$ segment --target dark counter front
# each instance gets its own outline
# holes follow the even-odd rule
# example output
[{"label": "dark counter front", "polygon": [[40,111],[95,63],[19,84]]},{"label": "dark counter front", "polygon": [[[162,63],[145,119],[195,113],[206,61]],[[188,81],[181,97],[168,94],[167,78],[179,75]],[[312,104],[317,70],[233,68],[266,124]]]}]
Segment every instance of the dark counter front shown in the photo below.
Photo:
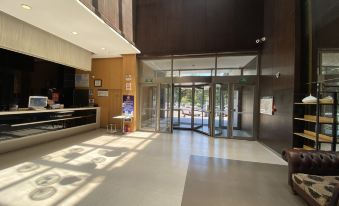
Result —
[{"label": "dark counter front", "polygon": [[19,112],[8,112],[0,113],[0,142],[8,140],[15,139],[60,130],[96,123],[96,118],[97,112],[96,108],[80,109],[78,108],[74,110],[70,109],[50,110]]}]

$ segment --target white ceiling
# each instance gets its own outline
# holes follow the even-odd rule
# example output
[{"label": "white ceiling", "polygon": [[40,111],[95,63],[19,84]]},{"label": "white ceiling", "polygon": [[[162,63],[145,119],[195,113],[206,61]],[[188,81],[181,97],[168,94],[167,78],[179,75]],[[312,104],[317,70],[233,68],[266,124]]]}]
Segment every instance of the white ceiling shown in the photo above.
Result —
[{"label": "white ceiling", "polygon": [[[122,54],[133,54],[140,53],[140,51],[109,26],[78,0],[6,0],[0,0],[0,10],[10,15],[48,32],[72,43],[93,53],[93,58],[102,58],[119,56]],[[26,4],[31,6],[31,10],[22,9],[21,4]],[[77,35],[72,34],[74,31],[78,33]]]},{"label": "white ceiling", "polygon": [[[188,69],[214,69],[215,67],[215,57],[201,57],[197,58],[182,58],[174,59],[173,65],[173,69],[175,70]],[[242,68],[244,67],[254,59],[257,57],[254,55],[246,56],[226,56],[218,57],[218,61],[217,62],[218,68]],[[149,67],[156,70],[171,70],[171,60],[169,59],[154,59],[152,60],[143,60],[143,63],[147,65]]]}]

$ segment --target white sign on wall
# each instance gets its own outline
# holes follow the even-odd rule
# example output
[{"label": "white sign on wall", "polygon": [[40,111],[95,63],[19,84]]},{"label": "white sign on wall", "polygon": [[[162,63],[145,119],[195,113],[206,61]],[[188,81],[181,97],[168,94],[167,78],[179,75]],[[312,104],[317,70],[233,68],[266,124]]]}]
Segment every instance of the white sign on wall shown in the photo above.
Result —
[{"label": "white sign on wall", "polygon": [[98,98],[99,97],[108,97],[109,96],[109,92],[110,91],[101,89],[97,91]]},{"label": "white sign on wall", "polygon": [[260,100],[260,113],[262,114],[273,115],[273,96],[265,96],[267,97],[262,97]]}]

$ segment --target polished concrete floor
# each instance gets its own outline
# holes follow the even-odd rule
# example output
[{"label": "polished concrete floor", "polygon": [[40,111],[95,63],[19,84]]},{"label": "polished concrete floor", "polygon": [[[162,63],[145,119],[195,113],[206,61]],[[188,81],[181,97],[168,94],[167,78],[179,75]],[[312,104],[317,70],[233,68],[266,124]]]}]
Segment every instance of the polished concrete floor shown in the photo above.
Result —
[{"label": "polished concrete floor", "polygon": [[210,138],[198,133],[187,131],[177,131],[173,134],[165,134],[142,132],[137,132],[121,136],[107,134],[105,130],[97,130],[90,132],[6,154],[0,155],[0,205],[86,205],[90,206],[109,205],[143,206],[162,205],[177,206],[181,205],[191,155],[281,165],[287,165],[283,160],[258,142],[252,141],[217,139]]}]

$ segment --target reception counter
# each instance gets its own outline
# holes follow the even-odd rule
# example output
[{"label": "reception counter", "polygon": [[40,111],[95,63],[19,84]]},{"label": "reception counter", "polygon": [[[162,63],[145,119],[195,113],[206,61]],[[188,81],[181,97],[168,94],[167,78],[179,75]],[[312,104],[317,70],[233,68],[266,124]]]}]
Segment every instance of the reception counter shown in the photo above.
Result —
[{"label": "reception counter", "polygon": [[56,139],[99,128],[100,124],[100,108],[96,107],[87,107],[85,108],[71,108],[65,109],[43,110],[13,111],[0,112],[0,153],[6,152],[40,143],[50,141]]}]

